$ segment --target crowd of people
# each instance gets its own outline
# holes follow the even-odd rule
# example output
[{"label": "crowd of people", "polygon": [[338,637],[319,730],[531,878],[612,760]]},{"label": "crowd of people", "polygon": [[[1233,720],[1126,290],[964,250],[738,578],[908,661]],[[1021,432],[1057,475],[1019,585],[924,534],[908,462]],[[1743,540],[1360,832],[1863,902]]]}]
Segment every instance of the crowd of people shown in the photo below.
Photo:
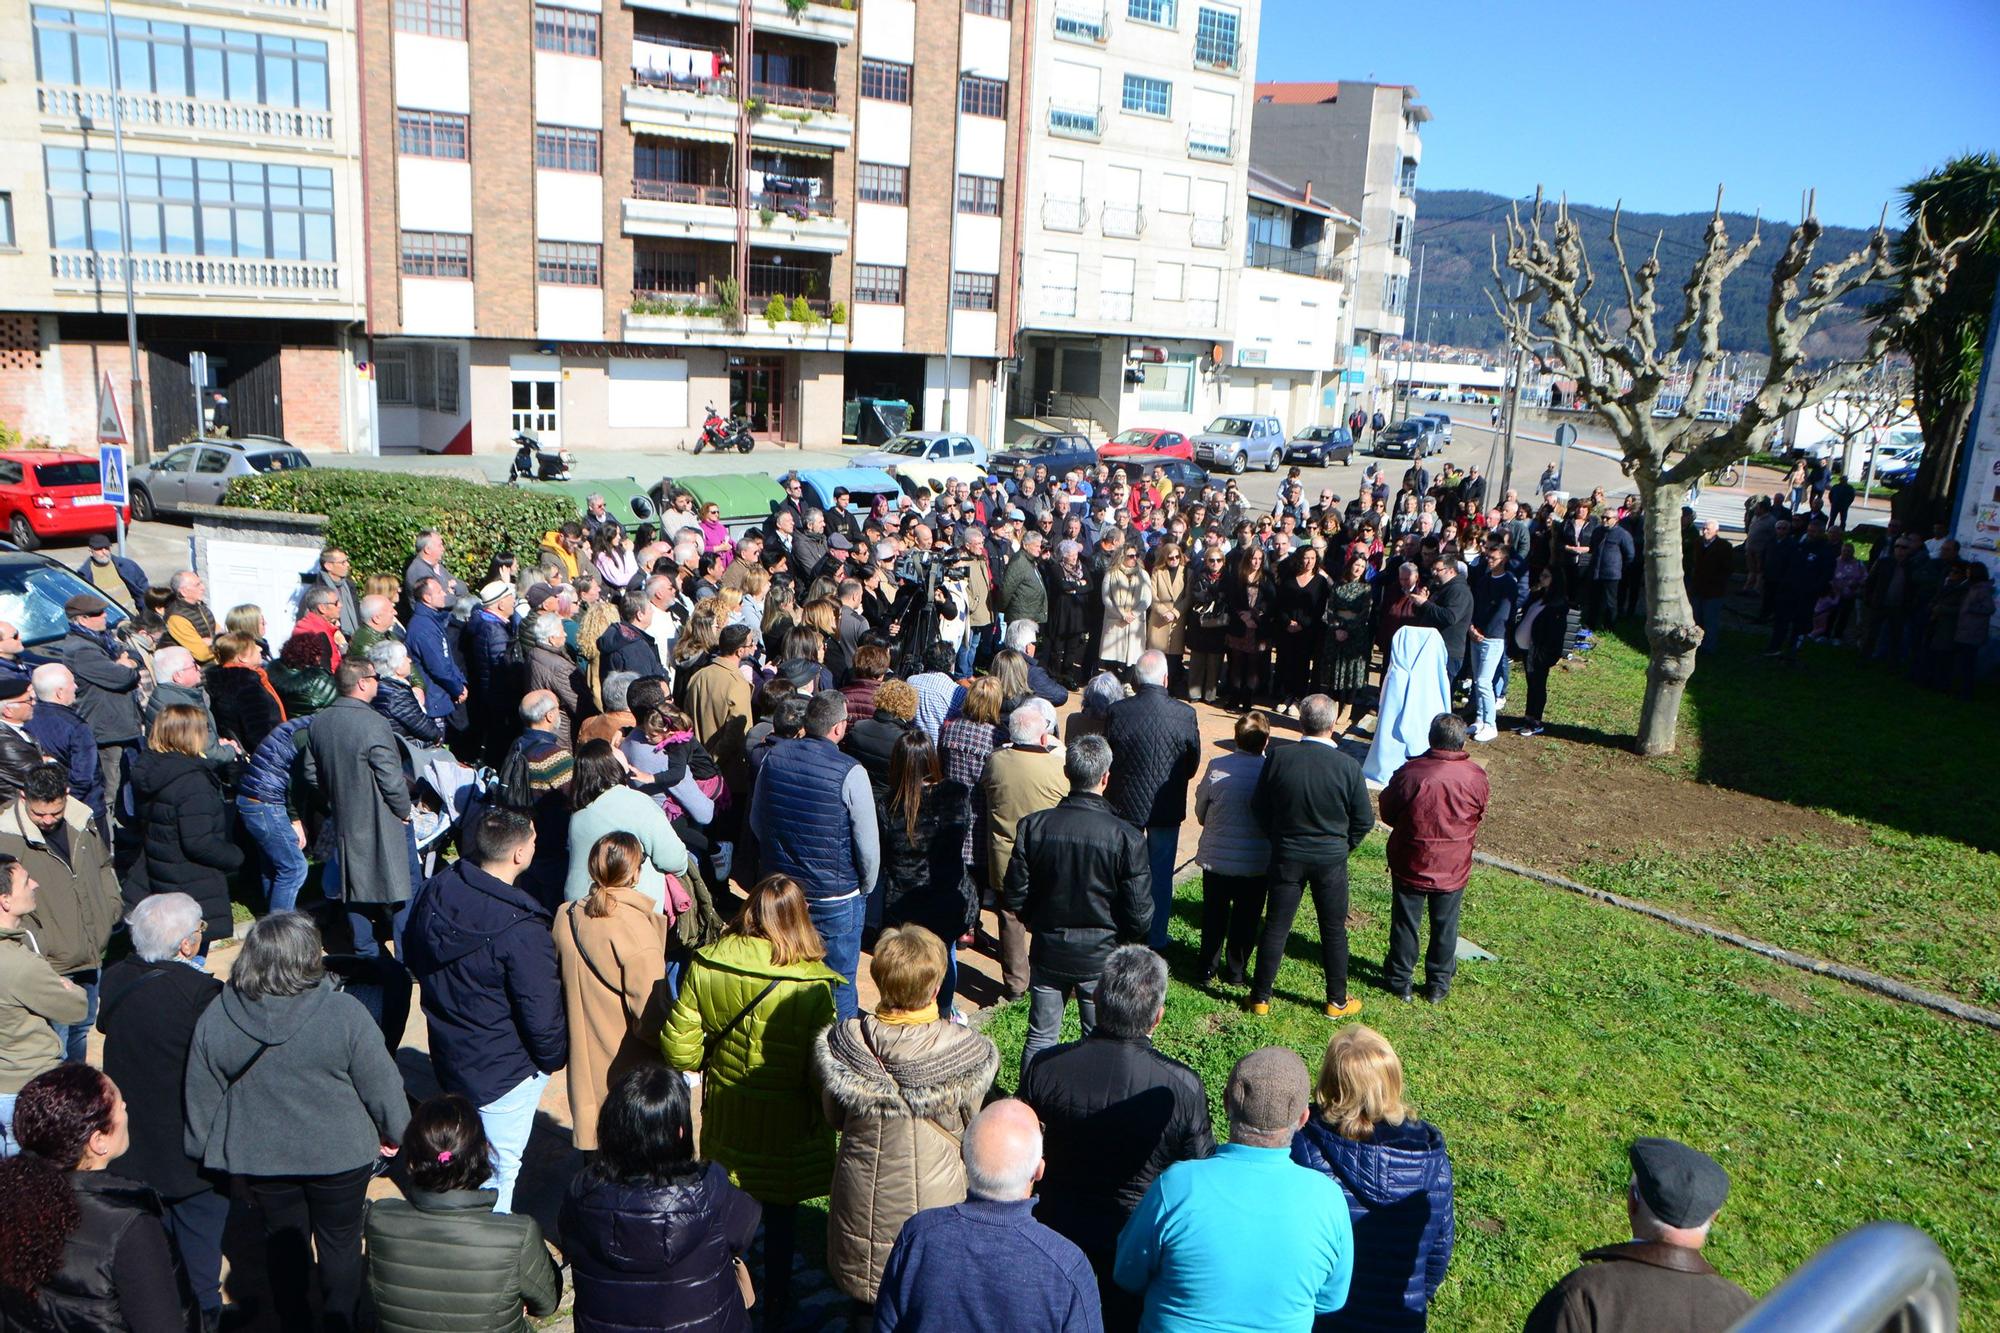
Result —
[{"label": "crowd of people", "polygon": [[[594,496],[584,516],[463,583],[439,532],[423,532],[402,574],[356,574],[345,551],[325,550],[273,655],[259,607],[214,611],[195,572],[155,589],[132,563],[94,550],[64,638],[30,652],[0,627],[0,1195],[0,1234],[37,1238],[0,1256],[0,1314],[10,1327],[182,1329],[221,1323],[224,1236],[233,1215],[262,1233],[268,1290],[238,1297],[254,1327],[517,1328],[557,1307],[567,1270],[579,1330],[748,1328],[753,1300],[769,1329],[792,1318],[801,1203],[830,1198],[824,1267],[860,1319],[886,1329],[1420,1328],[1452,1254],[1452,1172],[1442,1133],[1410,1110],[1394,1049],[1359,1023],[1334,1028],[1317,1079],[1285,1048],[1246,1055],[1222,1089],[1229,1142],[1214,1143],[1201,1077],[1156,1049],[1180,830],[1194,816],[1203,886],[1194,974],[1267,1014],[1298,906],[1312,895],[1328,1018],[1348,1020],[1347,857],[1375,828],[1378,798],[1338,740],[1379,671],[1420,738],[1381,771],[1394,916],[1383,972],[1391,997],[1445,1002],[1486,783],[1466,744],[1493,737],[1512,656],[1524,660],[1533,725],[1551,665],[1579,645],[1568,606],[1599,627],[1623,614],[1636,514],[1488,499],[1478,472],[1412,467],[1396,487],[1372,465],[1354,502],[1285,482],[1274,512],[1255,512],[1232,483],[1198,496],[1124,473],[994,479],[895,510],[808,507],[796,479],[767,524],[734,534],[679,494],[656,523],[628,535]],[[1631,1243],[1596,1252],[1529,1316],[1533,1329],[1646,1328],[1645,1310],[1687,1310],[1687,1328],[1722,1327],[1749,1302],[1698,1255],[1727,1180],[1695,1149],[1643,1140],[1632,1149]],[[580,1168],[565,1185],[552,1236],[514,1204],[544,1088],[562,1073]],[[995,956],[1002,998],[1030,1002],[1015,1099],[994,1100],[999,1051],[965,1020],[959,950]],[[414,1099],[394,1057],[420,1005],[438,1095]],[[1234,747],[1206,764],[1194,700],[1235,707]],[[206,969],[233,930],[233,895],[258,908],[222,979]],[[1273,742],[1277,713],[1296,715],[1298,742]],[[401,1197],[367,1201],[386,1170]],[[1083,1037],[1058,1040],[1072,1000]],[[864,951],[875,1007],[858,1002]]]}]

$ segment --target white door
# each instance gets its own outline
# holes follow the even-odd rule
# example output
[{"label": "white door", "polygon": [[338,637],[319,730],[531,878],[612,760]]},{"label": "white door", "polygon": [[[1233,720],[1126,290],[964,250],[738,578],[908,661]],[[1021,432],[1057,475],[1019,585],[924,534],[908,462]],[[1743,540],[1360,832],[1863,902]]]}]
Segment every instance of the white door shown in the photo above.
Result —
[{"label": "white door", "polygon": [[555,378],[533,375],[517,375],[511,379],[511,434],[532,434],[543,449],[554,450],[561,446],[560,382]]}]

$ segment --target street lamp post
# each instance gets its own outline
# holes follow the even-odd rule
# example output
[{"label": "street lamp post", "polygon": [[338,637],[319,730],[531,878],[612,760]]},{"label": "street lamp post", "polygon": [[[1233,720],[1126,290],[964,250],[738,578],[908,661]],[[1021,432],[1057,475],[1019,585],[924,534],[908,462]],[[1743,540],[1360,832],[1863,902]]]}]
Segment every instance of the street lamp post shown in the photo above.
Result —
[{"label": "street lamp post", "polygon": [[[131,215],[122,129],[122,81],[120,44],[109,0],[104,0],[103,7],[107,41],[110,47],[112,70],[112,119],[114,151],[120,210],[120,261],[124,280],[129,361],[128,398],[132,420],[130,436],[134,450],[134,462],[143,464],[149,461],[149,430],[142,402],[131,235]],[[199,411],[195,429],[200,430]]]}]

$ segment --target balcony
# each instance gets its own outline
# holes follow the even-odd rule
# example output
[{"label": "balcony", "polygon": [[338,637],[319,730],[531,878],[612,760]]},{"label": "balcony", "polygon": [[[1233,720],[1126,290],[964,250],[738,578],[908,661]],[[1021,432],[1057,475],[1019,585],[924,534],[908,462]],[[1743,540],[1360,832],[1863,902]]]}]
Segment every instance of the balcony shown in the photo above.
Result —
[{"label": "balcony", "polygon": [[1229,220],[1225,218],[1213,218],[1195,217],[1189,223],[1189,244],[1195,248],[1222,249],[1228,245],[1230,230]]},{"label": "balcony", "polygon": [[1187,149],[1188,157],[1216,161],[1225,161],[1233,159],[1236,153],[1236,135],[1234,127],[1193,126],[1188,130]]},{"label": "balcony", "polygon": [[635,42],[633,62],[633,82],[623,89],[623,119],[635,132],[714,142],[734,142],[739,111],[732,77],[689,78],[660,66],[642,67],[641,60],[653,58]]},{"label": "balcony", "polygon": [[851,227],[847,220],[834,216],[834,202],[830,195],[810,196],[794,193],[753,193],[748,198],[749,207],[755,212],[750,229],[751,244],[830,254],[843,252],[847,247]]},{"label": "balcony", "polygon": [[762,143],[843,150],[851,148],[854,135],[854,117],[834,110],[835,96],[832,91],[761,82],[751,84],[750,119],[752,137]]},{"label": "balcony", "polygon": [[854,0],[751,0],[752,24],[755,29],[847,45],[856,39],[858,18]]},{"label": "balcony", "polygon": [[[344,299],[343,283],[337,262],[196,256],[134,255],[132,259],[133,284],[140,294],[227,299],[268,295],[307,301],[337,302]],[[125,283],[122,256],[95,251],[57,251],[49,255],[54,286],[60,291],[94,293]]]},{"label": "balcony", "polygon": [[1202,34],[1198,34],[1193,44],[1192,63],[1195,69],[1233,74],[1241,73],[1241,42]]},{"label": "balcony", "polygon": [[114,101],[118,103],[125,133],[137,136],[167,138],[193,143],[209,142],[235,144],[254,142],[309,151],[333,151],[334,116],[329,112],[132,92],[118,96],[107,90],[43,84],[38,86],[38,106],[46,126],[69,128],[80,124],[104,131],[111,129]]},{"label": "balcony", "polygon": [[1087,221],[1087,205],[1081,200],[1046,198],[1043,202],[1041,212],[1042,224],[1046,230],[1070,233],[1081,233]]},{"label": "balcony", "polygon": [[734,244],[738,221],[732,191],[726,186],[703,185],[668,180],[634,179],[631,196],[623,200],[623,231],[627,235]]},{"label": "balcony", "polygon": [[1058,4],[1052,13],[1053,35],[1061,40],[1102,46],[1107,42],[1110,30],[1108,10],[1072,2]]},{"label": "balcony", "polygon": [[1137,239],[1143,233],[1146,219],[1144,209],[1137,206],[1107,206],[1100,211],[1100,227],[1103,235],[1110,238]]},{"label": "balcony", "polygon": [[1102,107],[1084,108],[1051,104],[1048,114],[1049,133],[1055,137],[1095,142],[1102,139]]},{"label": "balcony", "polygon": [[817,318],[812,322],[788,319],[768,322],[764,312],[768,298],[746,297],[744,314],[735,321],[721,316],[706,298],[681,298],[672,294],[635,291],[633,303],[622,315],[622,332],[626,342],[654,344],[722,345],[772,350],[805,348],[839,350],[846,344],[847,325],[830,323],[827,302],[809,301]]},{"label": "balcony", "polygon": [[1329,281],[1339,280],[1340,274],[1338,261],[1313,248],[1298,248],[1253,241],[1248,248],[1245,263],[1249,267]]}]

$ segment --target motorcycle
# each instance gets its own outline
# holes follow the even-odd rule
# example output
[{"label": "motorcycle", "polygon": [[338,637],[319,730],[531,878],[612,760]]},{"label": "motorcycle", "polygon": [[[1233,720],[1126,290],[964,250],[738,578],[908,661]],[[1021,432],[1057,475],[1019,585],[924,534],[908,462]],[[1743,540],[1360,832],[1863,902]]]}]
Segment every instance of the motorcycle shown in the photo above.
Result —
[{"label": "motorcycle", "polygon": [[567,449],[547,450],[531,435],[523,433],[516,436],[514,441],[518,447],[509,469],[508,479],[510,483],[520,479],[531,479],[548,481],[568,479],[573,465],[573,457]]},{"label": "motorcycle", "polygon": [[752,451],[756,442],[750,430],[747,417],[735,415],[725,420],[709,403],[700,435],[694,444],[692,452],[698,455],[706,446],[724,450],[733,447],[746,454]]}]

